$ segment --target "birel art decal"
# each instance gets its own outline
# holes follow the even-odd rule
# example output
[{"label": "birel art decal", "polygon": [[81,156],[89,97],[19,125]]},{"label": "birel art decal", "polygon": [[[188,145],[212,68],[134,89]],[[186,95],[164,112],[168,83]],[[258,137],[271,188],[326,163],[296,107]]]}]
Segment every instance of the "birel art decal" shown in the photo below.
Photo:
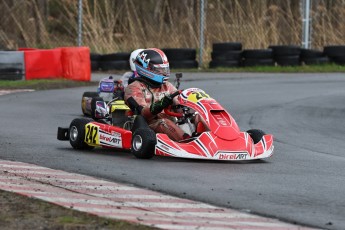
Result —
[{"label": "birel art decal", "polygon": [[109,133],[99,128],[101,127],[93,123],[88,123],[85,127],[85,142],[90,145],[93,146],[97,146],[99,145],[111,147],[122,148],[122,143],[121,134],[113,131]]}]

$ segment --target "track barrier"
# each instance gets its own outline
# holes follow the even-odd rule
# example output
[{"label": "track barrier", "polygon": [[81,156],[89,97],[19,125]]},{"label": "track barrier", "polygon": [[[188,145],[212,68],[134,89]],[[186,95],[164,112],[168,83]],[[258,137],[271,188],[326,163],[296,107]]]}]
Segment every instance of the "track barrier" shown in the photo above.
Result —
[{"label": "track barrier", "polygon": [[40,79],[65,78],[70,80],[83,81],[90,81],[91,77],[90,55],[90,51],[88,47],[60,47],[62,48],[46,49],[22,48],[18,49],[24,53],[25,73],[25,80]]}]

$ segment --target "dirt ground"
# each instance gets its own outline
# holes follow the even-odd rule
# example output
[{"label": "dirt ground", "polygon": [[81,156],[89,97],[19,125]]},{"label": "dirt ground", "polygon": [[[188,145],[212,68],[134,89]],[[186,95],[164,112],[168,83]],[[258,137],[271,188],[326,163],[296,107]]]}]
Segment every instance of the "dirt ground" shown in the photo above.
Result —
[{"label": "dirt ground", "polygon": [[133,224],[126,222],[103,218],[81,212],[76,211],[48,203],[37,199],[31,198],[1,190],[0,191],[0,229],[5,230],[43,229],[56,230],[104,230],[117,229],[130,230],[141,230],[156,229],[151,227]]}]

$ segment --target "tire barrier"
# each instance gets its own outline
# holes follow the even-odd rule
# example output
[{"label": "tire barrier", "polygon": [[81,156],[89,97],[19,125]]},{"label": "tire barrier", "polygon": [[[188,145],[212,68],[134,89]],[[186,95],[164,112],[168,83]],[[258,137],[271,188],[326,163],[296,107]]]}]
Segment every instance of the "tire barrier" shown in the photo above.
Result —
[{"label": "tire barrier", "polygon": [[212,48],[211,58],[212,58],[211,62],[209,64],[209,68],[226,67],[239,67],[241,63],[242,59],[242,44],[238,42],[228,42],[224,43],[213,43]]},{"label": "tire barrier", "polygon": [[274,59],[278,65],[283,66],[296,66],[300,65],[300,59],[301,49],[299,46],[291,45],[274,45],[268,47],[273,50]]},{"label": "tire barrier", "polygon": [[246,49],[248,50],[243,50],[242,55],[242,64],[244,67],[261,66],[274,66],[275,64],[275,62],[273,58],[273,50],[271,49]]},{"label": "tire barrier", "polygon": [[338,46],[332,45],[334,46],[325,46],[323,51],[325,54],[325,55],[329,57],[331,61],[339,65],[345,65],[345,45],[336,45]]},{"label": "tire barrier", "polygon": [[91,71],[98,71],[100,67],[99,68],[99,63],[101,56],[100,54],[92,53],[90,54],[91,66]]},{"label": "tire barrier", "polygon": [[24,59],[24,53],[20,51],[0,51],[0,80],[20,80],[24,79],[25,70]]},{"label": "tire barrier", "polygon": [[165,48],[161,50],[166,54],[166,55],[169,61],[170,68],[175,69],[183,69],[198,68],[198,63],[196,60],[196,51],[195,49],[187,48]]},{"label": "tire barrier", "polygon": [[318,65],[331,63],[330,62],[329,56],[328,58],[323,51],[321,51],[313,49],[301,49],[300,60],[302,64],[309,65]]},{"label": "tire barrier", "polygon": [[335,63],[339,65],[345,65],[345,45],[329,46],[325,46],[323,51],[311,49],[303,49],[295,45],[272,45],[267,48],[269,49],[248,49],[242,50],[242,46],[241,43],[235,42],[228,42],[224,43],[213,43],[213,50],[211,53],[211,60],[209,64],[209,68],[226,67],[236,67],[241,66],[245,67],[258,66],[273,66],[277,65],[282,66],[316,65],[319,65],[331,63]]},{"label": "tire barrier", "polygon": [[128,52],[122,52],[118,53],[112,53],[108,54],[100,55],[98,62],[99,68],[99,70],[103,71],[116,70],[126,70],[130,69],[129,63],[130,53]]}]

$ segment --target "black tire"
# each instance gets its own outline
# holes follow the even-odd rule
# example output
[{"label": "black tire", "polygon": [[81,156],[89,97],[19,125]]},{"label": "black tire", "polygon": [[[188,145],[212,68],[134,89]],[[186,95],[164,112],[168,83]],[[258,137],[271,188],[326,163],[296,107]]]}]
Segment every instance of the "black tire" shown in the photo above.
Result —
[{"label": "black tire", "polygon": [[95,97],[99,97],[99,96],[98,92],[84,92],[82,96],[85,97],[91,97],[91,98]]},{"label": "black tire", "polygon": [[249,135],[250,135],[254,142],[254,144],[258,143],[262,138],[265,134],[266,133],[261,130],[257,129],[251,129],[246,131]]},{"label": "black tire", "polygon": [[235,50],[242,50],[242,44],[239,42],[226,42],[224,43],[213,43],[213,51],[217,51],[221,52]]},{"label": "black tire", "polygon": [[317,58],[324,57],[324,55],[323,51],[316,50],[310,49],[301,49],[301,52],[300,57],[302,60],[306,59]]},{"label": "black tire", "polygon": [[240,65],[240,61],[238,60],[234,60],[230,61],[211,61],[209,64],[209,68],[213,68],[224,67],[228,68],[229,67],[239,67]]},{"label": "black tire", "polygon": [[100,61],[126,61],[128,62],[130,57],[130,53],[126,52],[121,52],[119,53],[114,53],[101,55]]},{"label": "black tire", "polygon": [[174,61],[180,61],[191,60],[195,60],[196,58],[196,51],[195,49],[187,48],[164,48],[166,49],[162,49],[162,50],[166,55],[169,61],[169,62]]},{"label": "black tire", "polygon": [[215,52],[217,51],[213,51],[211,54],[211,57],[213,61],[239,61],[242,57],[242,51],[225,51],[220,52],[222,51]]},{"label": "black tire", "polygon": [[242,57],[246,59],[272,59],[273,57],[273,50],[271,49],[246,49],[248,50],[243,50]]},{"label": "black tire", "polygon": [[185,69],[198,68],[198,62],[195,60],[190,60],[174,61],[176,60],[170,61],[169,59],[169,64],[172,69]]},{"label": "black tire", "polygon": [[273,53],[275,57],[292,56],[299,56],[301,53],[301,48],[299,46],[291,45],[273,45],[268,47],[273,50]]},{"label": "black tire", "polygon": [[104,101],[103,98],[99,97],[94,97],[93,99],[92,97],[91,104],[91,117],[95,120],[97,120],[96,116],[95,118],[96,103],[98,101]]},{"label": "black tire", "polygon": [[337,56],[331,57],[332,62],[333,62],[339,65],[345,65],[345,54],[342,55],[344,56]]},{"label": "black tire", "polygon": [[128,70],[130,68],[129,61],[127,60],[120,60],[116,61],[100,61],[99,63],[99,67],[102,71],[115,70]]},{"label": "black tire", "polygon": [[273,66],[275,65],[275,61],[271,58],[269,59],[244,59],[243,62],[243,66],[245,67],[262,66]]},{"label": "black tire", "polygon": [[139,128],[133,133],[132,138],[132,142],[131,151],[134,155],[136,158],[143,159],[149,159],[153,157],[155,152],[155,146],[157,142],[155,133],[152,129],[148,128]]},{"label": "black tire", "polygon": [[23,69],[19,67],[18,68],[12,67],[8,67],[2,68],[0,65],[0,74],[23,74]]},{"label": "black tire", "polygon": [[283,66],[296,66],[300,65],[300,60],[299,56],[283,56],[279,57],[276,57],[275,60],[276,61],[278,65]]},{"label": "black tire", "polygon": [[25,78],[23,74],[18,74],[6,73],[8,74],[4,73],[1,73],[0,76],[0,80],[25,80]]},{"label": "black tire", "polygon": [[93,61],[99,61],[101,59],[101,55],[96,53],[90,53],[90,60]]},{"label": "black tire", "polygon": [[86,103],[86,98],[90,98],[99,97],[99,94],[96,92],[84,92],[82,96],[81,107],[82,111],[85,116],[87,116],[90,114],[85,110],[86,108],[86,104],[85,107],[83,107],[83,103]]},{"label": "black tire", "polygon": [[88,149],[92,149],[95,147],[91,146],[90,146],[84,141],[85,137],[85,125],[94,120],[87,118],[75,118],[71,123],[69,127],[69,132],[68,130],[69,135],[69,139],[71,146],[75,149],[85,150]]},{"label": "black tire", "polygon": [[329,46],[325,46],[324,49],[324,54],[330,57],[341,56],[345,55],[345,45],[333,45]]},{"label": "black tire", "polygon": [[326,64],[330,63],[330,59],[327,57],[319,57],[315,58],[305,58],[301,60],[303,61],[305,65],[319,65]]},{"label": "black tire", "polygon": [[99,62],[97,61],[91,61],[91,71],[98,71],[99,69]]},{"label": "black tire", "polygon": [[135,118],[133,125],[131,129],[132,133],[134,133],[137,129],[141,128],[150,129],[150,128],[146,121],[144,117],[140,115],[137,115]]}]

